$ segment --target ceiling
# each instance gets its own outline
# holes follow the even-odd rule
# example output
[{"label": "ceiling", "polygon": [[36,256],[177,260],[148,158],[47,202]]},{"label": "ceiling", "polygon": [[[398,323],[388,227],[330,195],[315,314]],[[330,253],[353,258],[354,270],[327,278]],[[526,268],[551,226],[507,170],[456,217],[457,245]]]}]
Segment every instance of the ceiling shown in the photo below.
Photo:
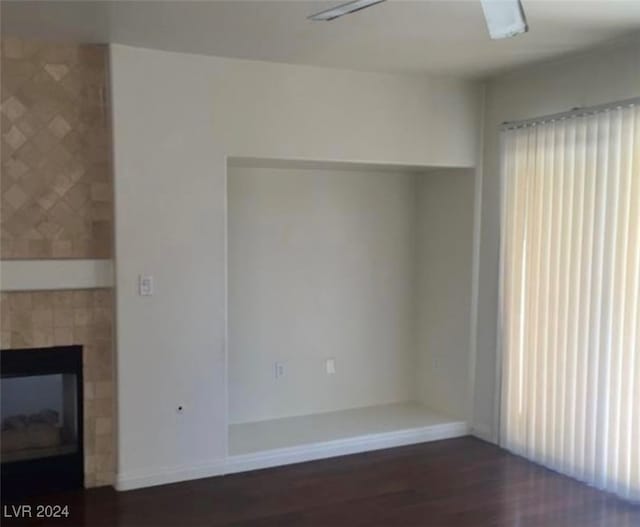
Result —
[{"label": "ceiling", "polygon": [[275,0],[180,1],[57,1],[39,2],[23,1],[2,1],[2,32],[7,35],[46,39],[91,42],[111,42],[150,48],[230,57],[371,71],[444,74],[470,78],[479,78],[522,65],[567,54],[640,33],[640,0],[523,0],[531,32],[512,39],[491,42],[488,36],[479,0],[391,0],[331,22],[310,22],[306,16],[346,1]]}]

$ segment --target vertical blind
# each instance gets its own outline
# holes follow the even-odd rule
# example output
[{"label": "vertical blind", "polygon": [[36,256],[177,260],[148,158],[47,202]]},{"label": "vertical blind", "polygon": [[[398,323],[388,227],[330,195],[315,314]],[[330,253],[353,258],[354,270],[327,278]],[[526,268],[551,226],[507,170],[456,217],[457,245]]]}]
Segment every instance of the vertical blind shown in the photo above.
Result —
[{"label": "vertical blind", "polygon": [[503,186],[500,311],[500,333],[503,362],[501,401],[501,443],[505,448],[561,472],[632,500],[640,500],[640,105],[628,104],[597,112],[532,123],[502,131],[502,168]]}]

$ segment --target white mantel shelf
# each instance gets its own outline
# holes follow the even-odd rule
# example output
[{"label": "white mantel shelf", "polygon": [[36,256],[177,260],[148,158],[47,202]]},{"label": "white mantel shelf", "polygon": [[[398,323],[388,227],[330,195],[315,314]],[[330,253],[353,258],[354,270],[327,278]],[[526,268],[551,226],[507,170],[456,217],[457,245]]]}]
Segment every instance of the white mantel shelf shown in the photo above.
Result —
[{"label": "white mantel shelf", "polygon": [[109,259],[83,260],[5,260],[0,263],[0,291],[24,291],[47,290],[78,289],[100,288],[113,287],[114,281],[113,261]]}]

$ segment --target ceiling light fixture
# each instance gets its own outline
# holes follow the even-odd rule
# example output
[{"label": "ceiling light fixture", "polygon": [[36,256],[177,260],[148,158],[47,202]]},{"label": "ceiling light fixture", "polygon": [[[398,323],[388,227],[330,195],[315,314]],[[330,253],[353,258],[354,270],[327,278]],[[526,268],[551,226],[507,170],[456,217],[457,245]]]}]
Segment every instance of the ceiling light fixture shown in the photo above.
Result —
[{"label": "ceiling light fixture", "polygon": [[520,0],[481,0],[483,10],[491,39],[502,39],[511,37],[528,32],[528,26],[522,5]]},{"label": "ceiling light fixture", "polygon": [[385,1],[386,0],[356,0],[335,7],[330,9],[319,12],[308,17],[311,21],[330,21],[345,15],[353,13]]}]

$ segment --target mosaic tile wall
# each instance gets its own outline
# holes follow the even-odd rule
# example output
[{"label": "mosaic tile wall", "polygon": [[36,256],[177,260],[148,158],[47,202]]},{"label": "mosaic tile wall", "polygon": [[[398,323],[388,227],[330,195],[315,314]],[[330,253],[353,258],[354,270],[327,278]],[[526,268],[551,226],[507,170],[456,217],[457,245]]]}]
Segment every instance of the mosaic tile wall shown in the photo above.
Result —
[{"label": "mosaic tile wall", "polygon": [[0,182],[1,204],[1,259],[82,258],[110,258],[112,253],[112,179],[110,134],[106,104],[107,47],[95,45],[64,45],[5,38],[1,41],[1,157]]},{"label": "mosaic tile wall", "polygon": [[113,484],[115,469],[114,391],[112,325],[113,302],[111,289],[93,289],[89,290],[79,290],[23,292],[0,292],[1,336],[1,349],[12,349],[66,345],[83,345],[85,478],[85,486],[90,487]]}]

